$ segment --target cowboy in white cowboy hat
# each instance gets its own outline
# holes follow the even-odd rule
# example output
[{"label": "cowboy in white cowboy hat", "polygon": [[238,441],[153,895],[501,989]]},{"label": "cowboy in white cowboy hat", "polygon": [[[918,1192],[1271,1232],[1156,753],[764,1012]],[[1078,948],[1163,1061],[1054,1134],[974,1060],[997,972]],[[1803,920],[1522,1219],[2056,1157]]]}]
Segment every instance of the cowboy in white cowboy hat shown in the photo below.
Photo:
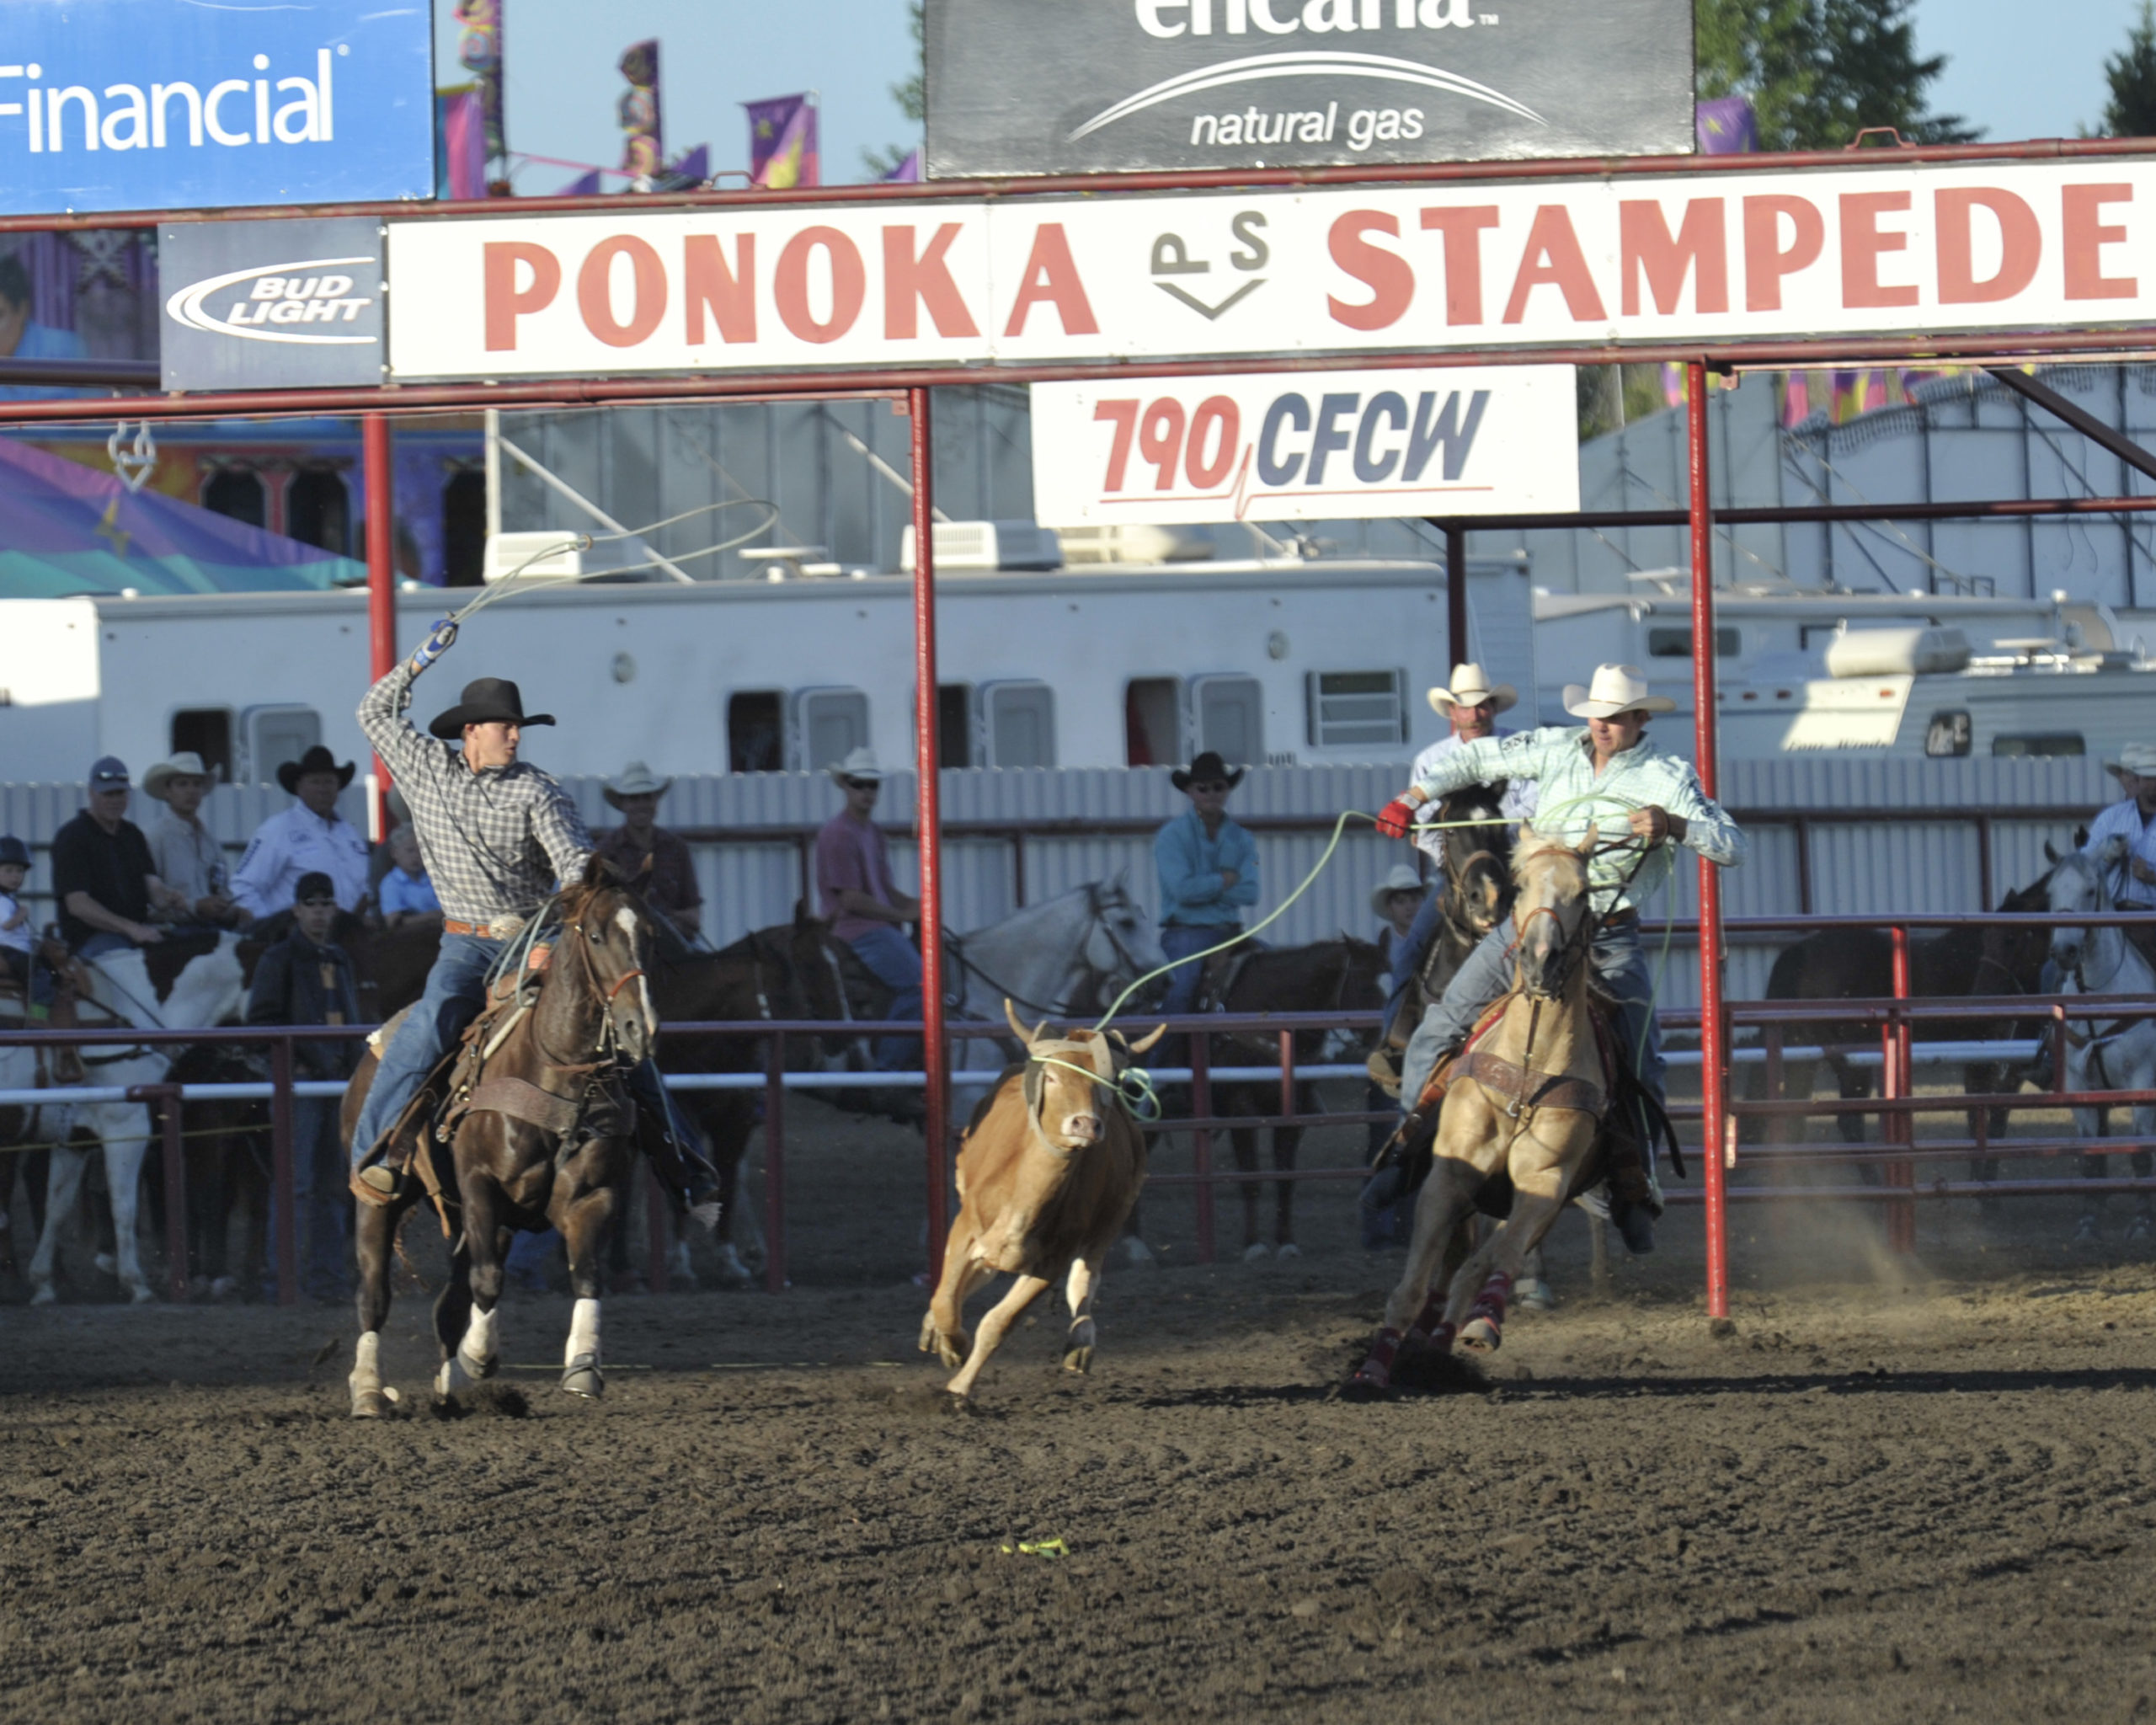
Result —
[{"label": "cowboy in white cowboy hat", "polygon": [[674,780],[658,777],[643,761],[634,761],[601,793],[608,804],[623,814],[623,825],[599,837],[598,852],[636,886],[644,900],[691,942],[701,933],[701,897],[690,847],[680,836],[655,825],[656,809]]},{"label": "cowboy in white cowboy hat", "polygon": [[331,877],[340,911],[355,911],[370,888],[370,848],[364,836],[337,812],[338,798],[355,774],[355,762],[338,763],[329,750],[318,744],[310,746],[297,761],[281,763],[275,771],[280,787],[296,799],[293,805],[259,825],[232,876],[232,896],[251,917],[259,919],[291,908],[298,879],[318,870]]},{"label": "cowboy in white cowboy hat", "polygon": [[[815,844],[815,880],[821,913],[880,981],[894,991],[887,1016],[893,1020],[918,1019],[923,1010],[921,959],[903,928],[921,916],[920,900],[900,891],[894,883],[885,834],[873,820],[884,775],[872,750],[860,746],[825,770],[845,796],[841,810],[819,831]],[[878,1071],[913,1070],[921,1044],[912,1037],[879,1038],[873,1053]]]},{"label": "cowboy in white cowboy hat", "polygon": [[[2125,797],[2104,809],[2090,822],[2082,854],[2095,857],[2115,836],[2127,838],[2129,852],[2110,883],[2112,901],[2119,911],[2156,910],[2156,745],[2138,743],[2126,745],[2116,761],[2104,763],[2118,779]],[[2156,945],[2156,940],[2132,930],[2145,951]]]},{"label": "cowboy in white cowboy hat", "polygon": [[[1160,829],[1155,841],[1156,869],[1161,888],[1161,947],[1170,961],[1183,961],[1235,938],[1241,932],[1240,911],[1257,902],[1260,895],[1257,848],[1252,836],[1225,812],[1228,796],[1241,782],[1246,769],[1230,770],[1219,752],[1208,750],[1169,775],[1172,786],[1187,796],[1192,807]],[[1197,962],[1177,963],[1158,1010],[1171,1016],[1195,1010],[1204,967]]]},{"label": "cowboy in white cowboy hat", "polygon": [[1370,891],[1371,911],[1380,924],[1379,945],[1389,972],[1406,952],[1405,940],[1428,895],[1428,887],[1414,865],[1397,862]]},{"label": "cowboy in white cowboy hat", "polygon": [[[1540,833],[1578,843],[1592,827],[1612,836],[1620,812],[1635,844],[1604,851],[1588,862],[1590,886],[1598,920],[1591,952],[1598,987],[1614,1005],[1613,1029],[1619,1048],[1636,1053],[1638,1080],[1658,1103],[1662,1098],[1662,1061],[1653,1018],[1652,975],[1639,942],[1639,907],[1663,883],[1673,864],[1664,840],[1673,840],[1722,867],[1736,866],[1745,856],[1748,841],[1733,820],[1705,793],[1689,764],[1660,750],[1644,734],[1651,716],[1673,710],[1674,702],[1651,692],[1643,676],[1630,665],[1604,664],[1588,686],[1569,685],[1564,692],[1565,710],[1588,721],[1585,732],[1560,726],[1467,743],[1381,811],[1377,829],[1386,836],[1405,837],[1420,806],[1452,789],[1499,779],[1535,781],[1541,790]],[[1402,1106],[1412,1109],[1440,1057],[1461,1047],[1475,1021],[1510,987],[1512,929],[1500,923],[1468,959],[1411,1040],[1403,1070]],[[1652,1206],[1613,1207],[1613,1218],[1635,1252],[1652,1249]]]},{"label": "cowboy in white cowboy hat", "polygon": [[186,900],[190,911],[185,920],[219,927],[245,927],[253,917],[229,895],[230,873],[222,847],[201,820],[198,810],[214,784],[208,770],[198,752],[181,751],[150,766],[142,777],[144,793],[164,806],[144,829],[157,876]]}]

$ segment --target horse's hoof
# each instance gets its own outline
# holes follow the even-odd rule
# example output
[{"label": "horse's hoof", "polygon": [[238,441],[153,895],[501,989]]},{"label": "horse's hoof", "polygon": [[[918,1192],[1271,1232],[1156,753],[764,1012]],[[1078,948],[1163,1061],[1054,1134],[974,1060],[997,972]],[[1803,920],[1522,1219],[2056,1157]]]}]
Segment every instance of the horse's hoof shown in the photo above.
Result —
[{"label": "horse's hoof", "polygon": [[588,1399],[599,1399],[604,1393],[604,1381],[595,1354],[579,1354],[565,1369],[562,1386],[565,1391]]},{"label": "horse's hoof", "polygon": [[355,1418],[377,1418],[386,1417],[389,1411],[391,1404],[387,1397],[379,1386],[364,1389],[355,1386],[352,1392],[352,1417]]},{"label": "horse's hoof", "polygon": [[2083,1215],[2077,1223],[2071,1243],[2077,1246],[2099,1244],[2100,1240],[2097,1217],[2092,1214]]},{"label": "horse's hoof", "polygon": [[1298,1246],[1293,1242],[1282,1242],[1276,1249],[1275,1257],[1281,1260],[1289,1260],[1297,1258],[1301,1255]]},{"label": "horse's hoof", "polygon": [[1157,1262],[1155,1253],[1141,1239],[1134,1234],[1124,1237],[1116,1248],[1121,1252],[1125,1266],[1130,1268],[1151,1267]]},{"label": "horse's hoof", "polygon": [[54,1284],[49,1281],[37,1283],[29,1304],[34,1306],[43,1306],[56,1304],[57,1297]]},{"label": "horse's hoof", "polygon": [[116,1259],[112,1253],[100,1251],[94,1254],[93,1259],[93,1267],[99,1273],[109,1276],[116,1274],[117,1269]]},{"label": "horse's hoof", "polygon": [[1501,1346],[1501,1332],[1496,1323],[1485,1316],[1470,1319],[1461,1330],[1459,1338],[1460,1346],[1477,1353],[1496,1353]]},{"label": "horse's hoof", "polygon": [[216,1277],[210,1283],[206,1295],[212,1303],[225,1303],[237,1297],[239,1291],[239,1284],[236,1279],[229,1275]]},{"label": "horse's hoof", "polygon": [[141,1283],[129,1284],[129,1302],[135,1305],[142,1305],[156,1302],[157,1295],[150,1287]]},{"label": "horse's hoof", "polygon": [[1089,1375],[1096,1343],[1090,1319],[1085,1326],[1088,1332],[1085,1339],[1069,1338],[1062,1359],[1063,1368],[1065,1371],[1081,1375]]},{"label": "horse's hoof", "polygon": [[475,1374],[472,1364],[459,1353],[451,1355],[440,1367],[435,1381],[435,1389],[439,1398],[452,1402],[458,1402],[470,1392],[482,1375],[489,1375],[483,1370]]},{"label": "horse's hoof", "polygon": [[1514,1290],[1513,1297],[1518,1306],[1539,1312],[1546,1312],[1556,1310],[1558,1302],[1554,1292],[1547,1283],[1539,1279],[1530,1279],[1519,1283]]},{"label": "horse's hoof", "polygon": [[1342,1386],[1341,1395],[1345,1401],[1367,1402],[1385,1399],[1390,1396],[1390,1369],[1374,1359],[1365,1360]]},{"label": "horse's hoof", "polygon": [[721,1286],[729,1289],[742,1289],[750,1285],[753,1279],[749,1269],[732,1242],[723,1242],[718,1247],[716,1276]]},{"label": "horse's hoof", "polygon": [[2151,1216],[2144,1213],[2137,1213],[2130,1220],[2123,1236],[2126,1242],[2133,1243],[2146,1242],[2150,1238],[2152,1231]]},{"label": "horse's hoof", "polygon": [[1252,1243],[1246,1247],[1243,1255],[1244,1261],[1247,1263],[1261,1261],[1272,1257],[1272,1249],[1262,1242]]}]

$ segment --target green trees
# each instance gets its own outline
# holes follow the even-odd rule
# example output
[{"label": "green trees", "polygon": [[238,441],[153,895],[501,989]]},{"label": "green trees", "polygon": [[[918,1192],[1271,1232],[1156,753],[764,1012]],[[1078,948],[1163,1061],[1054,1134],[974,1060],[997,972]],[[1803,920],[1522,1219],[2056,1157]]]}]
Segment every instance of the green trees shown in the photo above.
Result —
[{"label": "green trees", "polygon": [[1914,0],[1697,0],[1697,89],[1701,99],[1742,93],[1753,99],[1763,150],[1838,149],[1865,127],[1892,126],[1912,142],[1965,142],[1980,135],[1959,116],[1931,113],[1926,92],[1945,66],[1945,56],[1918,56],[1910,13]]},{"label": "green trees", "polygon": [[[910,76],[889,87],[889,93],[906,118],[917,126],[926,120],[925,73],[925,18],[923,0],[912,0],[909,7],[909,24],[915,46],[915,61]],[[862,152],[862,165],[872,179],[881,179],[895,169],[918,145],[896,142],[880,150],[868,149]]]},{"label": "green trees", "polygon": [[2105,61],[2105,75],[2110,93],[2102,122],[2104,136],[2143,137],[2156,136],[2156,7],[2144,0],[2138,22],[2131,29],[2126,47]]}]

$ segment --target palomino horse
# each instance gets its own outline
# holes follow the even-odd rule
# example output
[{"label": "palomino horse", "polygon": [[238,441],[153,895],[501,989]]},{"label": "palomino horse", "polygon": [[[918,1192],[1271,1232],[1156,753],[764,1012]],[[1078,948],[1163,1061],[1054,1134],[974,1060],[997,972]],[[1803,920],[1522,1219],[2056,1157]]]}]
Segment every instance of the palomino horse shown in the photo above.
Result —
[{"label": "palomino horse", "polygon": [[[1251,950],[1237,960],[1218,1006],[1225,1012],[1367,1011],[1384,1005],[1382,957],[1375,945],[1342,935],[1336,939],[1293,948]],[[1230,1083],[1214,1087],[1214,1110],[1222,1117],[1262,1118],[1278,1113],[1282,1097],[1278,1083]],[[1278,1037],[1222,1036],[1213,1039],[1212,1060],[1216,1065],[1265,1065],[1278,1062]],[[1273,1251],[1284,1258],[1299,1255],[1293,1227],[1294,1180],[1283,1178],[1276,1184]],[[1260,1194],[1256,1182],[1240,1183],[1245,1222],[1245,1258],[1252,1261],[1269,1255],[1260,1232]],[[1275,1126],[1271,1131],[1273,1168],[1289,1174],[1296,1168],[1303,1128]],[[1257,1126],[1230,1129],[1237,1167],[1246,1175],[1257,1172]],[[1320,1060],[1329,1031],[1305,1030],[1293,1033],[1296,1064],[1306,1066]],[[1306,1114],[1321,1112],[1314,1083],[1302,1081],[1294,1087],[1294,1113]]]},{"label": "palomino horse", "polygon": [[[654,1046],[659,1023],[646,978],[651,927],[638,900],[595,857],[579,884],[564,889],[542,915],[557,927],[553,948],[528,1008],[504,1005],[489,1012],[465,1045],[467,1057],[486,1049],[483,1067],[459,1060],[446,1153],[452,1178],[440,1181],[440,1201],[456,1227],[449,1279],[434,1311],[442,1362],[436,1392],[453,1403],[498,1368],[498,1312],[510,1232],[557,1228],[563,1236],[575,1299],[562,1386],[585,1397],[600,1396],[600,1248],[606,1230],[619,1212],[634,1156],[633,1112],[625,1080]],[[390,1306],[389,1261],[398,1224],[421,1197],[419,1181],[408,1180],[390,1204],[360,1206],[358,1232],[360,1338],[350,1383],[355,1417],[379,1417],[392,1397],[380,1381],[378,1337]],[[371,1049],[347,1089],[343,1109],[347,1141],[376,1069]],[[431,1156],[434,1146],[423,1140],[417,1156]]]},{"label": "palomino horse", "polygon": [[1601,1176],[1593,1162],[1608,1081],[1588,1000],[1588,951],[1593,934],[1586,862],[1596,846],[1593,827],[1577,848],[1521,827],[1513,864],[1520,890],[1515,907],[1516,981],[1498,1022],[1455,1071],[1439,1116],[1434,1164],[1420,1194],[1406,1273],[1388,1301],[1383,1329],[1353,1382],[1366,1392],[1389,1386],[1393,1361],[1412,1322],[1428,1322],[1424,1304],[1447,1244],[1486,1185],[1503,1176],[1513,1188],[1509,1219],[1460,1269],[1430,1345],[1495,1350],[1513,1282],[1567,1201]]},{"label": "palomino horse", "polygon": [[[2108,1021],[2096,1017],[2068,1022],[2067,1083],[2071,1092],[2156,1089],[2156,1018],[2130,1017]],[[2156,968],[2118,927],[2082,928],[2063,925],[2052,933],[2050,954],[2063,975],[2062,994],[2127,995],[2146,999],[2156,991]],[[2130,853],[2126,837],[2114,836],[2095,858],[2077,851],[2057,860],[2050,878],[2047,907],[2055,913],[2107,914],[2113,908],[2106,880]],[[2095,1106],[2073,1108],[2076,1135],[2093,1139],[2105,1135],[2105,1110]],[[2127,1234],[2129,1240],[2146,1239],[2151,1231],[2150,1199],[2143,1194]],[[2156,1137],[2156,1107],[2137,1103],[2132,1110],[2135,1137]],[[2079,1220],[2076,1240],[2090,1242],[2097,1237],[2098,1206],[2092,1204]],[[2138,1150],[2130,1156],[2134,1175],[2145,1178],[2151,1172],[2151,1152]],[[2105,1159],[2090,1155],[2082,1161],[2084,1176],[2100,1178]]]},{"label": "palomino horse", "polygon": [[[93,989],[83,1006],[83,1024],[110,1023],[119,1039],[82,1050],[88,1084],[100,1088],[138,1087],[163,1081],[179,1049],[172,1044],[147,1046],[124,1040],[130,1029],[195,1029],[231,1018],[241,1004],[243,969],[228,934],[181,965],[160,999],[142,948],[109,953],[83,964]],[[115,1263],[117,1276],[136,1304],[155,1299],[143,1274],[136,1240],[141,1175],[148,1137],[146,1105],[125,1101],[77,1104],[71,1112],[76,1132],[87,1130],[103,1146],[115,1230]],[[44,1225],[29,1272],[34,1304],[51,1304],[57,1298],[54,1277],[61,1234],[73,1215],[91,1146],[65,1142],[52,1149]],[[57,1110],[41,1110],[49,1123]]]}]

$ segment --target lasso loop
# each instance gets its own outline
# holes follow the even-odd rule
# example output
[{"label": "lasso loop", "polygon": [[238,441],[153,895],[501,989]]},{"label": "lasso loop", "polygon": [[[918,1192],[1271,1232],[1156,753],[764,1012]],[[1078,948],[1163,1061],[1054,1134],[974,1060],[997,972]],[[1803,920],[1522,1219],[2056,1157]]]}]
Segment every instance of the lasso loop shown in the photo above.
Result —
[{"label": "lasso loop", "polygon": [[1134,1065],[1126,1067],[1113,1079],[1104,1079],[1097,1072],[1053,1055],[1029,1054],[1029,1060],[1037,1064],[1061,1067],[1114,1092],[1128,1111],[1139,1121],[1150,1123],[1161,1118],[1161,1104],[1151,1076],[1145,1069]]}]

